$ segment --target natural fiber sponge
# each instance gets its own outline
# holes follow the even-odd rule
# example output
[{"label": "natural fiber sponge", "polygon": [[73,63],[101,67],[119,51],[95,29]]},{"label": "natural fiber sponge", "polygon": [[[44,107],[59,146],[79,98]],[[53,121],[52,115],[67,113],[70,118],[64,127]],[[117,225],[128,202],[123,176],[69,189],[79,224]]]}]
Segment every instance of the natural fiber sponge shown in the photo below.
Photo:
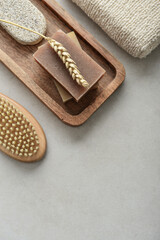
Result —
[{"label": "natural fiber sponge", "polygon": [[160,44],[160,0],[100,0],[71,0],[74,2],[84,10],[86,14],[102,28],[116,43],[130,54],[135,57],[141,58],[145,57],[154,49]]},{"label": "natural fiber sponge", "polygon": [[[11,21],[18,24],[34,30],[42,34],[45,34],[46,30],[46,22],[45,18],[41,12],[28,0],[0,0],[0,18],[4,19],[5,20]],[[41,41],[42,37],[38,35],[9,24],[4,23],[0,23],[0,24],[15,40],[24,45],[32,45],[36,44]]]}]

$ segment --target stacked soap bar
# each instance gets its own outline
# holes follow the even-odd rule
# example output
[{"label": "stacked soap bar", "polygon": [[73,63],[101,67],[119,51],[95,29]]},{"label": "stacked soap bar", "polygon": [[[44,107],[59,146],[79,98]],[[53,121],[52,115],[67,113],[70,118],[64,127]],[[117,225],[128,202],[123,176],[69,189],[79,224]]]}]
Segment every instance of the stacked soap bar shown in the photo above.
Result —
[{"label": "stacked soap bar", "polygon": [[70,54],[72,58],[76,63],[81,73],[87,81],[89,83],[89,87],[88,88],[84,88],[80,86],[73,80],[65,66],[54,51],[50,46],[48,43],[47,43],[40,47],[34,55],[34,57],[38,63],[52,75],[54,79],[56,79],[63,87],[63,88],[67,90],[77,102],[96,84],[105,73],[105,70],[99,65],[96,62],[74,43],[75,42],[63,32],[59,30],[51,37],[54,39],[59,42],[67,49]]}]

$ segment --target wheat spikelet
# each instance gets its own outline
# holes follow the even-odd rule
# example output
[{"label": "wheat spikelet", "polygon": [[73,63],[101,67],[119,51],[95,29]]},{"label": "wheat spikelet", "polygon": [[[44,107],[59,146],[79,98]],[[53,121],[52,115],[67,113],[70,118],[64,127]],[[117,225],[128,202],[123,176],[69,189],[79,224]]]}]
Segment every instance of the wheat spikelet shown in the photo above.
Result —
[{"label": "wheat spikelet", "polygon": [[74,80],[80,85],[86,88],[87,87],[90,85],[88,83],[81,74],[76,65],[76,64],[71,57],[71,56],[68,51],[64,48],[62,44],[53,39],[49,38],[47,39],[46,39],[50,45],[58,55],[65,65],[73,79]]}]

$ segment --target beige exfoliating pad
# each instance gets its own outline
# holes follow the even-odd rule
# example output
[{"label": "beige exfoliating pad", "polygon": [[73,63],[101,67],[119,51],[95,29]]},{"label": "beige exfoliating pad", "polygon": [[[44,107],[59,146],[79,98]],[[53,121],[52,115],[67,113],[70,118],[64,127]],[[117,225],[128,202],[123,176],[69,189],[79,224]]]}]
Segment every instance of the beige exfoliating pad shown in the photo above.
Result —
[{"label": "beige exfoliating pad", "polygon": [[0,149],[5,153],[11,157],[17,160],[25,162],[32,162],[37,161],[41,159],[45,153],[46,149],[46,138],[44,133],[40,125],[34,117],[23,107],[17,103],[13,100],[0,93]]},{"label": "beige exfoliating pad", "polygon": [[[135,57],[144,58],[154,49],[160,44],[160,0],[112,0],[71,0],[74,2],[95,22],[107,33],[109,37],[113,39],[116,43],[130,54]],[[53,0],[44,0],[44,1],[53,3]]]},{"label": "beige exfoliating pad", "polygon": [[[18,24],[27,27],[36,31],[42,34],[45,34],[46,30],[46,22],[45,18],[41,12],[28,0],[1,0],[0,3],[0,18],[17,23]],[[0,22],[0,24],[15,40],[24,45],[32,45],[36,44],[42,40],[42,37],[38,35],[25,30],[9,24]]]}]

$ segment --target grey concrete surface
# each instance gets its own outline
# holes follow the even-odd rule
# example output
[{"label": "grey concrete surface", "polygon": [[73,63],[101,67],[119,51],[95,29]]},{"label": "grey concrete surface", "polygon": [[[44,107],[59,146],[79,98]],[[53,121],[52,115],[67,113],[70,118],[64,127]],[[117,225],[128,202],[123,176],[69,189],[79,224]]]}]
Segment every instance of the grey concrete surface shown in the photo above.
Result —
[{"label": "grey concrete surface", "polygon": [[0,63],[0,91],[24,105],[38,120],[44,129],[48,143],[47,153],[43,161],[32,164],[19,163],[0,152],[0,240],[111,240],[160,240],[160,47],[145,59],[141,60],[133,58],[121,49],[77,7],[69,0],[59,0],[60,4],[70,13],[105,47],[124,64],[127,74],[126,81],[84,125],[78,128],[73,128],[65,125],[36,98],[4,65]]}]

